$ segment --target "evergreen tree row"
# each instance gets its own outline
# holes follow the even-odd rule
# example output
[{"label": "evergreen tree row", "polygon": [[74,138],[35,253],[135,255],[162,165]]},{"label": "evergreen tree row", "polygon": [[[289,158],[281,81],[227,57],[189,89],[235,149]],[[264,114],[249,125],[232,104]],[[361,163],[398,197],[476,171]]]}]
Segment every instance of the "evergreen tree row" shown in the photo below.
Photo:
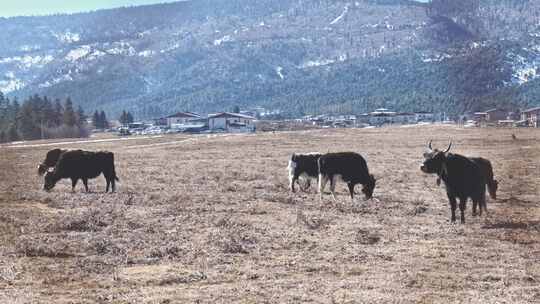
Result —
[{"label": "evergreen tree row", "polygon": [[110,125],[107,119],[106,115],[104,111],[99,112],[96,110],[93,115],[92,120],[93,126],[97,129],[105,129],[109,128]]},{"label": "evergreen tree row", "polygon": [[80,105],[76,111],[74,108],[73,103],[69,97],[63,102],[59,99],[52,101],[46,96],[33,95],[21,103],[15,98],[12,102],[0,92],[0,142],[7,142],[21,140],[26,140],[56,138],[64,138],[87,137],[88,133],[86,126],[86,116]]},{"label": "evergreen tree row", "polygon": [[122,125],[126,125],[134,122],[134,118],[132,114],[129,111],[127,112],[124,110],[121,115],[119,119],[119,121]]}]

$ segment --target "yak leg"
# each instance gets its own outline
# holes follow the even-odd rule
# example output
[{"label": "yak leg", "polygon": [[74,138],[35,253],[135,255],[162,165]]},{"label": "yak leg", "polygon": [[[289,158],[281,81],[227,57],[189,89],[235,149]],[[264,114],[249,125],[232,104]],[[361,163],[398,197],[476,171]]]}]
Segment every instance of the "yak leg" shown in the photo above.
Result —
[{"label": "yak leg", "polygon": [[78,178],[71,178],[72,182],[72,192],[76,191],[75,190],[76,185],[78,181]]},{"label": "yak leg", "polygon": [[115,192],[115,179],[114,176],[111,180],[111,193]]},{"label": "yak leg", "polygon": [[337,175],[336,177],[335,175],[331,177],[330,182],[330,188],[332,196],[334,200],[334,201],[338,201],[337,200],[335,196],[335,190]]},{"label": "yak leg", "polygon": [[355,185],[352,183],[350,182],[346,185],[348,185],[349,193],[350,191],[351,201],[354,202],[354,189]]},{"label": "yak leg", "polygon": [[294,193],[295,192],[294,183],[297,182],[298,178],[298,176],[294,175],[289,175],[289,181],[290,191]]},{"label": "yak leg", "polygon": [[455,210],[456,212],[457,205],[456,198],[453,196],[448,195],[448,197],[451,209],[451,221],[452,223],[456,221]]},{"label": "yak leg", "polygon": [[88,189],[88,179],[86,178],[82,178],[83,183],[85,187],[86,192],[90,191]]},{"label": "yak leg", "polygon": [[305,179],[305,183],[304,187],[302,187],[299,182],[299,185],[300,189],[304,192],[305,192],[310,188],[311,184],[311,179],[310,177],[306,177]]},{"label": "yak leg", "polygon": [[[473,200],[472,213],[473,216],[476,216],[477,214],[477,207],[478,203],[477,200]],[[480,206],[480,215],[482,215],[482,206]]]},{"label": "yak leg", "polygon": [[319,192],[320,200],[322,200],[322,195],[326,186],[327,180],[328,182],[328,178],[327,176],[323,174],[319,174],[319,186],[318,188]]},{"label": "yak leg", "polygon": [[461,223],[464,224],[465,222],[465,214],[466,204],[467,198],[460,198],[460,202],[459,207],[460,211]]},{"label": "yak leg", "polygon": [[479,207],[480,211],[480,216],[482,216],[484,210],[487,216],[488,213],[487,208],[486,196],[484,191],[480,196],[478,200]]},{"label": "yak leg", "polygon": [[109,187],[111,183],[111,179],[107,176],[105,176],[106,182],[106,194],[109,190]]}]

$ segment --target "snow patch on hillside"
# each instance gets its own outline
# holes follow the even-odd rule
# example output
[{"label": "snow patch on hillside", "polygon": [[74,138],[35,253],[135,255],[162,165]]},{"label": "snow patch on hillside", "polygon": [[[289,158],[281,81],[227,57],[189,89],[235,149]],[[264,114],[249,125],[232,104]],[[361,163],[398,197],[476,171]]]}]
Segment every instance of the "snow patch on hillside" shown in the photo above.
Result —
[{"label": "snow patch on hillside", "polygon": [[452,56],[448,54],[444,53],[440,53],[442,54],[435,54],[431,56],[430,56],[423,54],[423,56],[422,61],[426,63],[435,62],[440,62],[445,60],[446,59],[452,58]]},{"label": "snow patch on hillside", "polygon": [[123,42],[117,42],[113,44],[113,48],[107,50],[107,53],[116,55],[120,55],[133,56],[137,54],[136,50],[129,44],[129,43],[121,41]]},{"label": "snow patch on hillside", "polygon": [[37,67],[39,68],[44,66],[54,60],[54,57],[50,55],[42,56],[39,55],[35,56],[25,55],[27,56],[20,56],[4,58],[0,59],[0,64],[14,63],[18,64],[18,67],[27,69],[33,67]]},{"label": "snow patch on hillside", "polygon": [[5,77],[8,78],[4,80],[0,80],[0,91],[4,93],[9,93],[23,88],[27,85],[22,80],[15,78]]},{"label": "snow patch on hillside", "polygon": [[80,40],[80,34],[76,33],[73,33],[69,31],[68,31],[64,33],[53,33],[53,36],[57,38],[60,42],[66,43],[70,43],[79,42]]},{"label": "snow patch on hillside", "polygon": [[63,75],[59,77],[57,77],[49,81],[47,81],[39,85],[40,88],[45,88],[50,87],[56,84],[66,81],[73,81],[72,72],[72,70],[69,70],[68,73]]},{"label": "snow patch on hillside", "polygon": [[344,9],[341,15],[340,15],[332,21],[331,20],[330,25],[333,25],[337,23],[343,18],[345,17],[349,10],[350,4],[347,4],[344,8]]},{"label": "snow patch on hillside", "polygon": [[337,62],[343,62],[347,60],[349,55],[345,54],[341,54],[335,59],[325,59],[309,60],[298,66],[302,69],[315,67],[324,66],[336,63]]},{"label": "snow patch on hillside", "polygon": [[214,40],[213,44],[216,46],[220,46],[223,42],[228,42],[232,40],[231,36],[230,35],[226,35],[222,37],[222,38]]},{"label": "snow patch on hillside", "polygon": [[307,61],[301,65],[300,64],[300,68],[307,68],[323,66],[335,63],[335,60],[329,59],[322,59],[320,60],[311,60]]},{"label": "snow patch on hillside", "polygon": [[282,74],[283,68],[281,66],[277,66],[279,67],[276,67],[276,72],[279,77],[283,80],[284,78],[283,72]]},{"label": "snow patch on hillside", "polygon": [[21,45],[23,46],[19,47],[19,50],[23,52],[27,52],[36,51],[41,49],[41,46],[37,45]]},{"label": "snow patch on hillside", "polygon": [[513,69],[512,78],[512,83],[516,83],[520,85],[524,84],[539,77],[540,75],[540,48],[537,50],[534,45],[533,47],[522,49],[528,53],[517,54],[513,53],[509,53],[508,56],[511,60]]},{"label": "snow patch on hillside", "polygon": [[91,47],[87,45],[76,49],[71,50],[66,56],[66,60],[74,62],[88,55],[91,51]]},{"label": "snow patch on hillside", "polygon": [[180,44],[178,43],[176,43],[172,45],[167,48],[160,51],[160,53],[163,53],[161,54],[172,51],[179,48],[180,46]]},{"label": "snow patch on hillside", "polygon": [[516,69],[513,74],[513,79],[520,85],[528,82],[537,78],[540,76],[538,72],[538,68],[535,66],[530,66],[532,65]]},{"label": "snow patch on hillside", "polygon": [[138,56],[143,57],[150,57],[154,55],[155,53],[154,51],[150,50],[144,50],[146,51],[142,51],[138,53]]}]

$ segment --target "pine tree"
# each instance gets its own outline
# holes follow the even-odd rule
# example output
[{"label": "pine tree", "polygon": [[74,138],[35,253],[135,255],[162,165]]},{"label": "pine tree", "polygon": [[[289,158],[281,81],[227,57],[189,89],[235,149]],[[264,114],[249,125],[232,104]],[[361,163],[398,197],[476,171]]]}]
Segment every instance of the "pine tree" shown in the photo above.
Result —
[{"label": "pine tree", "polygon": [[119,119],[119,121],[122,125],[126,125],[128,123],[127,114],[125,110],[123,110],[121,115]]},{"label": "pine tree", "polygon": [[61,125],[63,121],[63,114],[64,110],[62,105],[60,99],[57,98],[54,103],[53,110],[52,121],[52,125],[55,127],[57,127]]},{"label": "pine tree", "polygon": [[64,108],[63,119],[63,124],[67,125],[67,126],[71,127],[75,126],[76,122],[76,116],[73,108],[73,104],[69,96],[66,100]]},{"label": "pine tree", "polygon": [[23,103],[20,111],[19,118],[19,125],[18,125],[21,135],[23,139],[28,140],[39,138],[41,135],[41,130],[38,124],[36,124],[36,112],[34,100],[35,99],[31,98]]},{"label": "pine tree", "polygon": [[11,105],[10,114],[9,114],[13,119],[14,123],[18,121],[18,117],[21,108],[19,103],[17,97],[15,97]]},{"label": "pine tree", "polygon": [[79,104],[76,116],[76,125],[80,128],[84,126],[85,126],[87,117],[83,109]]},{"label": "pine tree", "polygon": [[105,129],[109,128],[109,124],[107,120],[105,112],[102,110],[99,116],[100,116],[100,121],[102,125],[102,128]]},{"label": "pine tree", "polygon": [[100,129],[102,128],[102,124],[100,120],[100,116],[97,110],[96,110],[93,115],[92,121],[94,126],[96,129]]},{"label": "pine tree", "polygon": [[134,118],[132,114],[129,112],[127,112],[127,123],[130,124],[128,123],[132,123],[134,122]]},{"label": "pine tree", "polygon": [[19,135],[18,133],[16,124],[11,124],[8,130],[7,141],[15,141],[19,140]]},{"label": "pine tree", "polygon": [[8,114],[8,109],[9,105],[8,100],[5,99],[1,91],[0,92],[0,129],[5,129],[6,127],[6,125],[9,119]]}]

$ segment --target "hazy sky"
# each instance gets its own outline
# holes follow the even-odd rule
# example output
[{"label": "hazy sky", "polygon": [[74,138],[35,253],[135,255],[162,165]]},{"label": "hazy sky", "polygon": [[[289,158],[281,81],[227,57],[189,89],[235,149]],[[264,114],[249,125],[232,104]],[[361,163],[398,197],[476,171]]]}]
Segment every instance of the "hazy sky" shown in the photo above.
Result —
[{"label": "hazy sky", "polygon": [[0,0],[0,16],[5,17],[25,15],[42,15],[56,13],[69,13],[116,7],[159,3],[168,2],[174,2],[174,0]]}]

